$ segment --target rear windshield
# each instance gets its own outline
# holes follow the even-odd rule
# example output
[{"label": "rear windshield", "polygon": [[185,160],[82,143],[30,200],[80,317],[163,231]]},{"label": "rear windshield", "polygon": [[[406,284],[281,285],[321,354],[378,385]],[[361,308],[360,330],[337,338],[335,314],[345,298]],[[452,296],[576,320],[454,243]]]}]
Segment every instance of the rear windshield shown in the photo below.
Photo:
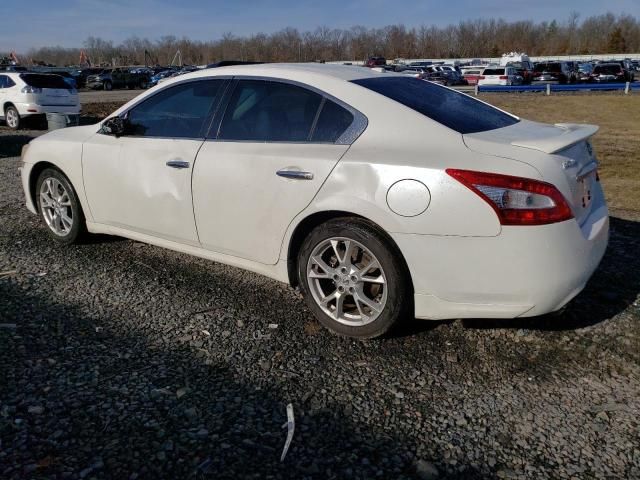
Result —
[{"label": "rear windshield", "polygon": [[479,75],[480,73],[480,71],[478,70],[468,70],[464,72],[464,75]]},{"label": "rear windshield", "polygon": [[482,132],[509,126],[518,123],[518,119],[482,102],[476,100],[469,96],[426,81],[408,77],[382,77],[353,80],[352,82],[369,89],[404,105],[428,117],[437,122],[462,134]]},{"label": "rear windshield", "polygon": [[37,88],[58,89],[69,89],[69,86],[60,75],[27,73],[27,74],[21,74],[20,77],[27,85]]},{"label": "rear windshield", "polygon": [[537,65],[536,65],[534,70],[537,72],[561,72],[561,64],[559,63],[542,63]]},{"label": "rear windshield", "polygon": [[504,68],[496,69],[490,69],[488,68],[484,70],[483,74],[486,75],[504,75],[505,71],[505,69]]},{"label": "rear windshield", "polygon": [[594,70],[595,75],[596,74],[605,74],[614,75],[618,73],[623,69],[620,65],[602,65],[600,66],[596,66]]}]

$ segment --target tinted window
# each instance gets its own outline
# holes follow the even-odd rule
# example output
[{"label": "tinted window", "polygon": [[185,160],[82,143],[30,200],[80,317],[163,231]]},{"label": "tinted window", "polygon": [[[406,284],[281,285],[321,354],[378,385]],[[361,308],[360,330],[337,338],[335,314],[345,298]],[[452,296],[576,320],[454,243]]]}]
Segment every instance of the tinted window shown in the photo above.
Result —
[{"label": "tinted window", "polygon": [[220,130],[219,138],[229,140],[274,141],[307,141],[322,98],[319,94],[301,87],[284,83],[253,80],[240,80],[235,88],[227,108]]},{"label": "tinted window", "polygon": [[488,68],[484,70],[483,75],[503,75],[505,74],[505,70],[504,68],[496,69],[490,69]]},{"label": "tinted window", "polygon": [[476,100],[471,97],[435,84],[417,79],[404,77],[383,77],[354,80],[353,82],[390,98],[462,134],[481,132],[509,126],[518,123],[518,119],[495,108]]},{"label": "tinted window", "polygon": [[7,82],[5,81],[9,78],[8,77],[4,75],[0,75],[0,88],[6,88],[7,86]]},{"label": "tinted window", "polygon": [[334,143],[352,123],[354,118],[353,114],[341,106],[330,100],[326,100],[319,115],[311,140],[315,142],[327,142]]},{"label": "tinted window", "polygon": [[534,70],[537,72],[561,72],[561,64],[559,63],[544,63],[536,65]]},{"label": "tinted window", "polygon": [[190,82],[168,88],[155,95],[129,111],[128,118],[128,134],[149,137],[196,138],[204,137],[205,129],[208,125],[206,121],[225,80],[203,80]]},{"label": "tinted window", "polygon": [[37,88],[58,89],[69,89],[68,85],[61,76],[57,75],[45,74],[37,74],[30,73],[26,74],[21,74],[20,77],[27,85]]},{"label": "tinted window", "polygon": [[622,67],[618,65],[603,65],[601,66],[596,66],[594,70],[595,75],[596,74],[601,74],[614,75],[619,73],[622,71]]}]

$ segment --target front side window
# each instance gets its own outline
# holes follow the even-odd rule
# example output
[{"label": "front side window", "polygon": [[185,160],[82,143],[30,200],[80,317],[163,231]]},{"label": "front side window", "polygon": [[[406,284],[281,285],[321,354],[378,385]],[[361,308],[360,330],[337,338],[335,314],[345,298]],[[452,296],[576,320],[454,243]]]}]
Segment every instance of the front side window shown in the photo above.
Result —
[{"label": "front side window", "polygon": [[509,126],[518,123],[519,119],[462,93],[428,82],[414,78],[385,76],[377,78],[365,78],[351,81],[352,82],[382,95],[426,116],[431,119],[461,134],[466,134],[487,131]]},{"label": "front side window", "polygon": [[219,139],[228,140],[271,142],[299,142],[308,141],[310,136],[312,127],[322,100],[322,96],[305,88],[285,83],[259,80],[240,80],[235,88],[228,105],[220,128]]},{"label": "front side window", "polygon": [[127,134],[135,136],[179,138],[204,138],[213,106],[222,90],[225,80],[219,79],[194,81],[170,87],[156,94],[130,110],[127,117]]}]

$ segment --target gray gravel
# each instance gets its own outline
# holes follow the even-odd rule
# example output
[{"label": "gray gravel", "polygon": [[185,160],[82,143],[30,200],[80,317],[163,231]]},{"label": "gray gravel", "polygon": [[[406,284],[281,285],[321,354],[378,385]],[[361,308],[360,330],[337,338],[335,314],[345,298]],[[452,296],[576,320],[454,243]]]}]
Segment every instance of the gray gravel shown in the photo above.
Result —
[{"label": "gray gravel", "polygon": [[[590,286],[559,316],[510,321],[408,322],[394,337],[360,343],[335,336],[320,328],[297,294],[287,286],[244,271],[122,239],[99,236],[82,245],[60,249],[51,242],[36,217],[24,210],[16,158],[0,159],[0,479],[316,478],[320,479],[423,478],[640,478],[640,299],[640,216],[619,211],[612,220],[611,247]],[[286,460],[279,462],[286,437],[286,404],[294,405],[296,429]]]}]

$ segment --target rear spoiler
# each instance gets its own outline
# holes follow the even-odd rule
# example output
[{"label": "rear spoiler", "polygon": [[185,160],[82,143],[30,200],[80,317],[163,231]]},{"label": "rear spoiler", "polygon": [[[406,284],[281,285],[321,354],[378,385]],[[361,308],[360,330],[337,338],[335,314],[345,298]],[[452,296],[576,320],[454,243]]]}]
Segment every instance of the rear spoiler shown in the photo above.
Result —
[{"label": "rear spoiler", "polygon": [[595,134],[599,129],[597,125],[581,124],[573,124],[559,123],[554,126],[564,131],[558,134],[544,138],[516,140],[512,141],[510,145],[537,150],[546,153],[551,154],[560,151],[589,138]]}]

